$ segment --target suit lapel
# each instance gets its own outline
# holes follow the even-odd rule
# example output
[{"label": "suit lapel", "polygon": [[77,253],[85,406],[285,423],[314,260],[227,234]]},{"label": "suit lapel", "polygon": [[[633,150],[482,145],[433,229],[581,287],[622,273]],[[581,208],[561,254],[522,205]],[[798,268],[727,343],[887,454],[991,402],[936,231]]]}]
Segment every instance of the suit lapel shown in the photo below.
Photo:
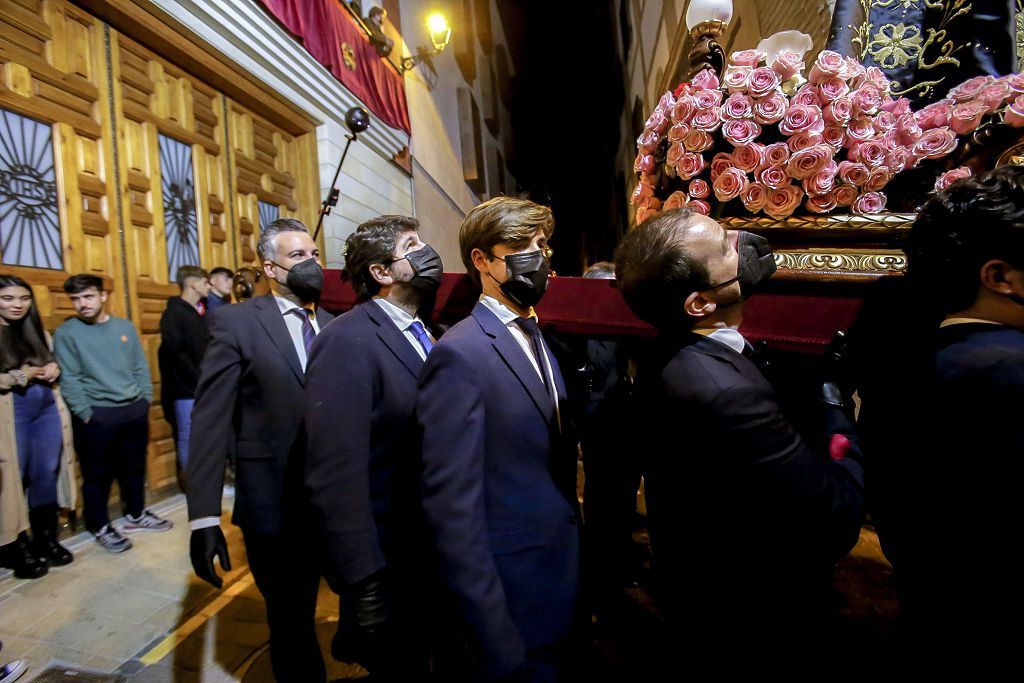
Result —
[{"label": "suit lapel", "polygon": [[555,416],[555,408],[541,378],[527,357],[523,349],[505,325],[483,304],[477,303],[473,310],[472,314],[485,333],[492,339],[492,345],[528,393],[539,411],[547,422],[551,422]]},{"label": "suit lapel", "polygon": [[268,294],[255,300],[259,313],[257,318],[299,381],[303,386],[305,378],[296,350],[280,309],[272,294]]},{"label": "suit lapel", "polygon": [[702,353],[717,358],[730,364],[742,375],[753,382],[762,383],[770,386],[768,380],[753,361],[723,344],[709,337],[700,335],[693,335],[697,337],[693,342],[693,347]]},{"label": "suit lapel", "polygon": [[418,378],[424,362],[412,347],[410,343],[394,322],[379,306],[371,300],[359,305],[377,328],[377,335],[385,345],[411,373],[414,378]]}]

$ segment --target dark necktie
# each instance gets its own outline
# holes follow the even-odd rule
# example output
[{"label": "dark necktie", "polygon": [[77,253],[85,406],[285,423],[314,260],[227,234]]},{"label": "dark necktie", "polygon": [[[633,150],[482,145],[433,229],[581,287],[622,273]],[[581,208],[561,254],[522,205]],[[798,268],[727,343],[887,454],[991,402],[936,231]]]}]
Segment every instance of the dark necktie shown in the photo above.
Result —
[{"label": "dark necktie", "polygon": [[413,321],[410,325],[410,329],[424,350],[425,354],[429,354],[434,345],[423,325],[420,321]]},{"label": "dark necktie", "polygon": [[548,362],[543,343],[541,332],[537,323],[532,317],[518,317],[514,321],[517,326],[524,332],[530,341],[532,350],[539,369],[545,387],[555,406],[558,406],[557,396],[554,389],[551,385],[549,374],[547,370]]},{"label": "dark necktie", "polygon": [[311,346],[316,336],[316,332],[312,326],[311,319],[314,314],[312,310],[304,308],[294,308],[290,311],[302,319],[302,335],[304,347],[308,358]]}]

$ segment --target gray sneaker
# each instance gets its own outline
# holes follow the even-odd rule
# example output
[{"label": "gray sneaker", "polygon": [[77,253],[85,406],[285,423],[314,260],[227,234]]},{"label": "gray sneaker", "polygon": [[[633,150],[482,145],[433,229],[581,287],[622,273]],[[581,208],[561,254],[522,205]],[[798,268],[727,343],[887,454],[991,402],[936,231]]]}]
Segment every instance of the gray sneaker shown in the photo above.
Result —
[{"label": "gray sneaker", "polygon": [[0,683],[12,683],[23,675],[27,669],[27,665],[25,660],[15,660],[0,668]]},{"label": "gray sneaker", "polygon": [[120,526],[120,530],[124,533],[133,533],[142,531],[161,532],[169,531],[173,527],[173,523],[168,520],[160,518],[148,510],[144,510],[142,514],[136,518],[129,514],[125,514],[125,522]]},{"label": "gray sneaker", "polygon": [[120,553],[128,550],[132,548],[132,542],[119,533],[118,530],[108,523],[98,533],[94,534],[96,541],[107,551],[113,553]]}]

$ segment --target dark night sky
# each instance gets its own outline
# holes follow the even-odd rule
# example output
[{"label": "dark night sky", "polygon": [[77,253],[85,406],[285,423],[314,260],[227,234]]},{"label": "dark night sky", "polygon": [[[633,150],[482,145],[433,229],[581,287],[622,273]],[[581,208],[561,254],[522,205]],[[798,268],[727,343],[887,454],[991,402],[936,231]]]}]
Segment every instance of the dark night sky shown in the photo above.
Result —
[{"label": "dark night sky", "polygon": [[497,0],[516,74],[511,83],[512,107],[511,116],[516,153],[509,163],[519,185],[532,200],[552,206],[556,219],[554,269],[564,275],[580,275],[582,264],[610,258],[619,234],[624,230],[621,189],[616,183],[615,154],[619,143],[618,124],[624,100],[622,70],[616,55],[611,0],[568,2],[557,0]]}]

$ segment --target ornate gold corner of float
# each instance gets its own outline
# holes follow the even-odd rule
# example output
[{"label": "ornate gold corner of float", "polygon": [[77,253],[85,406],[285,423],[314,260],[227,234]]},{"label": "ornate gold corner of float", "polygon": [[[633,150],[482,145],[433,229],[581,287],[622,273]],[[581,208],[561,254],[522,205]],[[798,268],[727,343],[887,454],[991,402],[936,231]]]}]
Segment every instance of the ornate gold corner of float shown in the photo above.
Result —
[{"label": "ornate gold corner of float", "polygon": [[867,282],[884,277],[900,276],[904,274],[907,265],[905,253],[898,249],[811,249],[783,249],[775,252],[775,260],[778,269],[774,279],[786,281]]}]

